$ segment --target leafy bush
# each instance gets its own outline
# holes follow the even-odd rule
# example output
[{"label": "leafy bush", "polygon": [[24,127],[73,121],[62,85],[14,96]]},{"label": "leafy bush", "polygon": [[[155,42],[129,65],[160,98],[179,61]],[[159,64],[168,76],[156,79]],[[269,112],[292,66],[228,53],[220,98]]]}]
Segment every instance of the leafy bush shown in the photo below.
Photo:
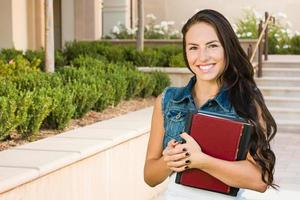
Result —
[{"label": "leafy bush", "polygon": [[53,101],[52,106],[52,110],[48,116],[45,121],[45,124],[49,127],[56,129],[63,129],[67,126],[75,112],[76,107],[73,102],[74,96],[73,98],[73,93],[66,87],[62,87],[60,88],[55,88],[51,90],[50,95]]},{"label": "leafy bush", "polygon": [[170,58],[170,66],[173,67],[185,67],[186,65],[184,60],[183,53],[180,53],[176,55],[172,55]]},{"label": "leafy bush", "polygon": [[155,88],[155,80],[151,74],[143,74],[142,79],[144,83],[144,85],[145,85],[140,94],[140,97],[145,98],[151,96]]},{"label": "leafy bush", "polygon": [[152,95],[157,96],[162,93],[164,89],[170,85],[171,83],[170,79],[168,75],[162,72],[152,72],[151,75],[154,79],[155,85],[154,91],[153,91]]},{"label": "leafy bush", "polygon": [[290,51],[294,54],[300,54],[300,35],[295,35],[291,38],[290,43]]},{"label": "leafy bush", "polygon": [[0,140],[2,140],[6,139],[11,132],[11,131],[15,129],[18,124],[16,121],[17,103],[15,99],[3,96],[0,96]]},{"label": "leafy bush", "polygon": [[95,104],[98,100],[100,96],[97,92],[97,88],[96,84],[89,84],[78,82],[72,82],[74,83],[68,85],[69,90],[74,94],[73,99],[73,104],[77,106],[76,107],[74,115],[75,118],[79,118],[84,116],[87,112],[91,111]]},{"label": "leafy bush", "polygon": [[125,99],[130,99],[130,98],[139,96],[141,92],[145,86],[145,83],[143,79],[143,74],[140,72],[136,70],[131,70],[127,72],[128,84],[126,95]]},{"label": "leafy bush", "polygon": [[35,59],[31,62],[30,62],[22,56],[20,55],[18,55],[12,59],[7,63],[5,61],[1,60],[0,61],[0,76],[12,76],[23,75],[30,72],[34,72],[39,71],[38,67],[40,63],[40,60],[36,59]]},{"label": "leafy bush", "polygon": [[35,135],[39,130],[44,120],[52,110],[52,100],[50,96],[49,98],[49,92],[44,88],[40,88],[40,89],[33,91],[32,98],[32,102],[29,107],[26,119],[17,127],[18,132],[22,135],[23,138],[26,138],[30,140],[34,139]]},{"label": "leafy bush", "polygon": [[23,57],[23,51],[14,49],[10,48],[12,49],[1,49],[0,54],[0,59],[7,63],[8,62],[16,58],[17,57]]},{"label": "leafy bush", "polygon": [[153,49],[147,48],[145,48],[143,52],[140,52],[136,51],[134,56],[135,56],[134,64],[138,66],[159,66],[159,61],[162,59],[163,55]]}]

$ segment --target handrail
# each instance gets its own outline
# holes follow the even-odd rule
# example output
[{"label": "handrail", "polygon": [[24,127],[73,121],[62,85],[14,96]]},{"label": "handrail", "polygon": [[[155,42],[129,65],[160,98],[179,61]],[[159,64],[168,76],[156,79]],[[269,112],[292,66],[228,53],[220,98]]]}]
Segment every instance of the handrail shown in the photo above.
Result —
[{"label": "handrail", "polygon": [[[253,61],[257,51],[258,51],[258,62],[257,66],[254,67],[254,71],[257,72],[257,77],[261,77],[262,75],[262,54],[264,54],[265,61],[266,60],[268,59],[268,26],[270,21],[273,20],[274,23],[275,19],[273,16],[272,16],[267,13],[269,12],[265,12],[265,20],[264,25],[262,20],[260,20],[260,21],[258,29],[259,37],[257,42],[255,45],[254,51],[252,51],[252,47],[253,46],[249,45],[248,50],[248,55],[250,58],[250,62],[253,63]],[[262,44],[264,44],[264,49],[263,51],[262,48]],[[263,39],[264,36],[264,41]]]},{"label": "handrail", "polygon": [[260,44],[265,33],[267,27],[270,20],[274,18],[270,15],[269,15],[267,19],[261,32],[260,33],[258,40],[256,44],[253,52],[252,53],[250,60],[250,62],[253,62],[254,57],[259,45]]}]

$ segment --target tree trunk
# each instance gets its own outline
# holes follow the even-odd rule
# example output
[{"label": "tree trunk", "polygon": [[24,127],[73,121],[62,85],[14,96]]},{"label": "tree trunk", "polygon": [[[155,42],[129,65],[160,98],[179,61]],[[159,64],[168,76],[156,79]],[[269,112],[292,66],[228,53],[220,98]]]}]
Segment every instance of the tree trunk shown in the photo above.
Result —
[{"label": "tree trunk", "polygon": [[139,0],[137,1],[138,7],[138,23],[137,40],[137,50],[139,51],[143,51],[144,47],[144,5],[143,1],[145,0]]},{"label": "tree trunk", "polygon": [[53,0],[45,0],[45,66],[44,71],[47,72],[54,72],[55,69],[54,64],[55,66],[54,51],[54,26],[53,19],[54,21],[53,14]]}]

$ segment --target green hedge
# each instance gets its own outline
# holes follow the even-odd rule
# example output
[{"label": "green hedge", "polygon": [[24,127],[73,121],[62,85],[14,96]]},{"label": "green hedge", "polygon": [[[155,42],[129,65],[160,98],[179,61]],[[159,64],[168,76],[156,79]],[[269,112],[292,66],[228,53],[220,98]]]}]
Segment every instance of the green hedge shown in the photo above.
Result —
[{"label": "green hedge", "polygon": [[79,118],[83,116],[88,112],[92,110],[101,111],[110,106],[114,106],[124,99],[130,99],[136,97],[147,97],[151,95],[157,96],[163,89],[169,85],[170,81],[167,75],[158,72],[145,74],[137,70],[131,62],[118,62],[112,63],[85,55],[81,55],[71,61],[70,66],[57,69],[55,73],[45,73],[40,71],[37,66],[33,67],[32,62],[35,58],[30,61],[18,54],[14,59],[14,63],[9,64],[2,60],[2,73],[0,73],[0,140],[9,139],[11,132],[16,131],[24,138],[33,140],[40,129],[43,128],[64,129],[69,123],[71,119]]}]

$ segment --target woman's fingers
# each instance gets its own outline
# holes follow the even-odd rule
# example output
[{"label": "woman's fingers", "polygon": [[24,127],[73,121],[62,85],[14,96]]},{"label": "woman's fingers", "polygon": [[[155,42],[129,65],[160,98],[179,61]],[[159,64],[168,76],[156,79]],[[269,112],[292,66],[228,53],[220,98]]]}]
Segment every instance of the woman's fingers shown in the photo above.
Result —
[{"label": "woman's fingers", "polygon": [[181,160],[188,157],[189,156],[191,155],[186,151],[182,151],[184,152],[176,153],[178,154],[167,155],[164,157],[164,161],[168,162],[172,161],[176,161]]}]

